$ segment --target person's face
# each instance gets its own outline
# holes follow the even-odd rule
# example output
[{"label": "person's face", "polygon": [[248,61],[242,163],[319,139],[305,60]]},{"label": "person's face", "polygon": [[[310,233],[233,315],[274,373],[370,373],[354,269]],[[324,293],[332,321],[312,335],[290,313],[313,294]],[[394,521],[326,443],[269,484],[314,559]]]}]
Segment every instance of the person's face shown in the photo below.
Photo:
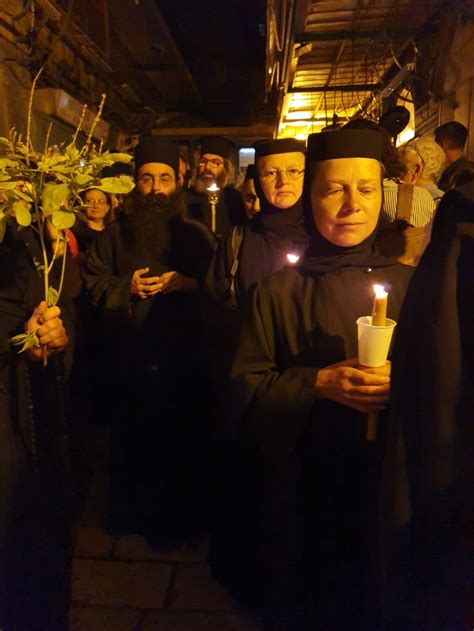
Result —
[{"label": "person's face", "polygon": [[88,219],[98,221],[103,220],[110,210],[110,205],[106,196],[105,193],[97,189],[92,189],[85,192],[84,197],[85,213]]},{"label": "person's face", "polygon": [[224,172],[225,163],[223,158],[215,154],[205,153],[200,158],[198,162],[198,176],[205,182],[207,186],[211,186],[213,182],[217,180]]},{"label": "person's face", "polygon": [[241,189],[244,205],[246,211],[247,217],[251,218],[255,214],[260,211],[260,201],[256,193],[253,179],[248,179],[243,182]]},{"label": "person's face", "polygon": [[382,205],[382,174],[380,162],[369,158],[344,158],[324,161],[313,166],[311,186],[311,202],[313,218],[316,227],[323,237],[337,246],[348,247],[357,245],[366,239],[375,229]]},{"label": "person's face", "polygon": [[174,170],[170,165],[158,163],[147,163],[141,166],[137,171],[136,186],[137,190],[142,194],[146,195],[151,193],[158,194],[162,194],[169,197],[176,192],[177,182]]},{"label": "person's face", "polygon": [[303,188],[303,179],[305,164],[304,154],[300,152],[291,152],[284,154],[279,154],[264,156],[258,159],[257,167],[260,181],[263,192],[267,200],[276,207],[282,209],[286,209],[292,206],[298,201],[302,194]]}]

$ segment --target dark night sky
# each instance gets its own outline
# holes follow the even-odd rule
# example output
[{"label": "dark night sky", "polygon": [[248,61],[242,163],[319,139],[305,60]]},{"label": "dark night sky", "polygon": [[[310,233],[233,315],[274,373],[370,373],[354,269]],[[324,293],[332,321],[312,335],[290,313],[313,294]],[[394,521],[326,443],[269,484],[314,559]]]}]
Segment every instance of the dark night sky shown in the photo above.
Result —
[{"label": "dark night sky", "polygon": [[203,98],[203,105],[197,113],[207,118],[214,124],[248,124],[257,117],[264,93],[265,55],[265,5],[263,0],[207,0],[199,2],[195,0],[157,0],[157,4],[165,19]]}]

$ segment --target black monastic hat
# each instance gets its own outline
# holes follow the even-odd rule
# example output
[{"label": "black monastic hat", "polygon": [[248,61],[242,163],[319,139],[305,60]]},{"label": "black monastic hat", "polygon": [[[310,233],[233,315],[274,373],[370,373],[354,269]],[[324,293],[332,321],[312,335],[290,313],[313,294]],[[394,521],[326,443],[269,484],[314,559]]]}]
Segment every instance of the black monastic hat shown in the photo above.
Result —
[{"label": "black monastic hat", "polygon": [[159,163],[166,164],[178,172],[179,164],[179,146],[174,142],[168,139],[151,136],[147,137],[141,139],[135,148],[135,169],[138,170],[143,164],[152,163]]},{"label": "black monastic hat", "polygon": [[254,144],[255,152],[255,159],[265,156],[277,154],[296,152],[301,152],[305,153],[305,142],[294,138],[282,138],[280,139],[273,139],[260,141]]},{"label": "black monastic hat", "polygon": [[212,154],[220,156],[224,159],[228,159],[234,146],[235,146],[233,142],[222,137],[218,136],[205,136],[201,138],[200,137],[199,141],[201,145],[201,155],[206,154]]},{"label": "black monastic hat", "polygon": [[110,177],[117,177],[121,175],[133,176],[133,169],[130,163],[115,162],[113,165],[107,166],[102,169],[101,174],[101,178]]},{"label": "black monastic hat", "polygon": [[378,131],[362,129],[343,129],[341,130],[310,134],[308,138],[307,155],[307,163],[318,162],[331,159],[360,157],[365,158],[371,158],[382,162],[383,151],[384,147],[384,137],[382,133]]},{"label": "black monastic hat", "polygon": [[244,181],[250,180],[254,180],[257,174],[256,168],[255,164],[250,164],[249,166],[248,164],[246,171]]}]

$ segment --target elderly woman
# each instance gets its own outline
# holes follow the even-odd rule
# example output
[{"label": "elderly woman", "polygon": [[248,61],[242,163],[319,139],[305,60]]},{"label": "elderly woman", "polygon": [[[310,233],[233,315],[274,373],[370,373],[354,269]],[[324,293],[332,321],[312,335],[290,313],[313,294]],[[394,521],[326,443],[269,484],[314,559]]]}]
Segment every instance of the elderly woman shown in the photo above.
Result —
[{"label": "elderly woman", "polygon": [[[381,283],[390,290],[388,316],[396,321],[411,274],[410,268],[382,257],[374,246],[382,203],[382,167],[383,139],[379,132],[366,130],[344,130],[311,135],[308,141],[305,188],[308,192],[308,220],[311,236],[309,249],[300,265],[274,274],[258,283],[251,292],[244,318],[242,334],[233,367],[235,436],[246,448],[253,473],[240,488],[240,513],[244,513],[247,504],[247,529],[253,529],[258,569],[246,574],[241,562],[241,576],[259,575],[264,595],[267,630],[372,629],[375,622],[376,595],[372,582],[374,574],[371,562],[375,549],[372,533],[378,497],[379,463],[384,451],[383,415],[390,398],[390,365],[369,369],[358,364],[356,318],[370,314],[374,283]],[[380,412],[380,428],[377,443],[368,443],[365,438],[367,412]]]},{"label": "elderly woman", "polygon": [[247,292],[254,283],[289,264],[288,254],[298,257],[304,253],[308,242],[308,237],[304,223],[302,202],[305,150],[303,142],[290,138],[257,142],[255,155],[256,165],[255,190],[260,203],[260,212],[244,226],[236,226],[227,233],[219,245],[208,275],[207,288],[214,298],[232,308],[240,308]]},{"label": "elderly woman", "polygon": [[446,158],[444,153],[440,146],[432,139],[427,137],[421,137],[412,140],[400,148],[400,154],[403,162],[406,168],[406,175],[402,178],[405,183],[421,186],[427,190],[432,196],[435,203],[439,201],[445,192],[438,188],[437,183],[446,164]]}]

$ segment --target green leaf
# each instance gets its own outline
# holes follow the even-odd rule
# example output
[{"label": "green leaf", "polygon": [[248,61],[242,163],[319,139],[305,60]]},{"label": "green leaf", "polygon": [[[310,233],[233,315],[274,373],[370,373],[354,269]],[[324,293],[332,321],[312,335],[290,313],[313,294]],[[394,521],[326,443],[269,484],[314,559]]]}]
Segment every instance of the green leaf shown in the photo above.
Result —
[{"label": "green leaf", "polygon": [[75,221],[75,217],[74,213],[62,210],[56,210],[51,213],[52,218],[52,222],[54,226],[60,229],[66,229],[70,228],[74,225]]},{"label": "green leaf", "polygon": [[111,153],[109,154],[108,154],[111,160],[115,162],[119,162],[128,164],[132,159],[132,156],[126,153]]},{"label": "green leaf", "polygon": [[40,261],[35,257],[33,257],[33,262],[37,271],[41,271],[41,272],[45,270],[45,266],[44,263],[40,263]]},{"label": "green leaf", "polygon": [[82,187],[83,186],[91,182],[94,178],[88,174],[86,173],[79,173],[74,177],[76,184],[77,184]]},{"label": "green leaf", "polygon": [[48,171],[54,167],[68,161],[69,159],[67,156],[58,154],[53,154],[47,155],[38,163],[38,169],[42,171],[44,170]]},{"label": "green leaf", "polygon": [[48,292],[47,302],[48,306],[52,306],[56,305],[59,299],[59,295],[58,291],[54,288],[50,286]]},{"label": "green leaf", "polygon": [[100,154],[93,158],[88,161],[88,167],[93,169],[96,172],[102,169],[103,167],[112,165],[114,162],[109,155],[105,154]]},{"label": "green leaf", "polygon": [[30,332],[13,336],[10,340],[10,344],[17,346],[23,345],[21,349],[17,352],[21,353],[31,348],[38,348],[40,345],[39,340],[35,332],[31,331]]},{"label": "green leaf", "polygon": [[1,190],[10,190],[17,189],[19,182],[15,180],[12,180],[8,181],[3,181],[0,186]]},{"label": "green leaf", "polygon": [[119,194],[126,194],[130,192],[135,187],[135,183],[133,181],[131,177],[126,176],[122,177],[113,177],[105,178],[101,179],[99,184],[94,188],[104,191],[103,192]]},{"label": "green leaf", "polygon": [[73,166],[60,165],[52,167],[49,169],[50,173],[69,174],[73,173],[75,171],[79,168],[77,164],[71,165]]},{"label": "green leaf", "polygon": [[65,149],[65,153],[69,160],[77,160],[79,157],[80,153],[78,149],[76,147],[74,143],[70,143]]},{"label": "green leaf", "polygon": [[15,196],[19,197],[19,198],[28,202],[32,202],[33,200],[31,196],[26,190],[22,190],[18,188],[19,189],[14,189],[14,192]]},{"label": "green leaf", "polygon": [[12,207],[17,221],[20,226],[26,226],[30,225],[32,219],[30,211],[31,206],[32,205],[23,200],[19,200],[14,202]]},{"label": "green leaf", "polygon": [[0,158],[0,171],[3,171],[7,168],[19,168],[19,163],[8,158]]},{"label": "green leaf", "polygon": [[42,195],[42,211],[45,216],[49,215],[59,210],[64,204],[70,194],[69,184],[65,183],[58,184],[49,182],[44,185]]}]

